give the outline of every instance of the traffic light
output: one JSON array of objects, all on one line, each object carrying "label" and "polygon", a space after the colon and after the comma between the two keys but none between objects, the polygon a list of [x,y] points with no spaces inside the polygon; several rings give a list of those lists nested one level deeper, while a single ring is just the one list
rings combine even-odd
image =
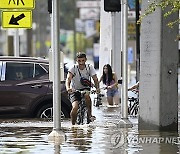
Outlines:
[{"label": "traffic light", "polygon": [[48,11],[50,15],[52,12],[52,0],[48,0]]},{"label": "traffic light", "polygon": [[104,0],[104,11],[109,12],[120,12],[121,10],[120,0]]}]

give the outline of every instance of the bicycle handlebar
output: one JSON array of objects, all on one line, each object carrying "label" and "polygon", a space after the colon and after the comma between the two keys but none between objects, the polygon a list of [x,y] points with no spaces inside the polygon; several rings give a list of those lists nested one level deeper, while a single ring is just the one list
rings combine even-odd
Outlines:
[{"label": "bicycle handlebar", "polygon": [[129,89],[127,90],[130,91],[136,94],[140,91],[137,89],[131,89],[133,90]]},{"label": "bicycle handlebar", "polygon": [[[89,94],[96,94],[94,93],[99,94],[95,91],[97,90],[89,90],[85,89],[83,90],[75,90],[75,92],[77,92]],[[105,89],[103,90],[107,89],[107,86],[105,87],[98,88],[101,89]]]},{"label": "bicycle handlebar", "polygon": [[128,101],[135,101],[139,98],[132,97],[128,97]]},{"label": "bicycle handlebar", "polygon": [[[99,94],[95,91],[97,90],[93,90],[81,89],[80,90],[72,89],[72,92],[70,93],[76,92],[80,92],[82,94],[89,94],[87,95],[92,94]],[[101,89],[105,89],[103,90],[107,89],[107,86],[105,87],[98,88]]]},{"label": "bicycle handlebar", "polygon": [[84,89],[86,90],[75,90],[75,92],[78,92],[82,94],[89,94],[87,95],[91,94],[95,94],[96,92],[96,90],[88,90]]}]

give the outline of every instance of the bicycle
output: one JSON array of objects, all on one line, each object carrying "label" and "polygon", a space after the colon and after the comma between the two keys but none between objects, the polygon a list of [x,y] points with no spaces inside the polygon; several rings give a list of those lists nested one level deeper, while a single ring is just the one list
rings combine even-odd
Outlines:
[{"label": "bicycle", "polygon": [[[92,104],[96,107],[100,107],[98,106],[102,105],[102,97],[105,97],[103,96],[105,95],[100,93],[96,95],[98,96],[94,98],[94,103]],[[99,89],[105,89],[103,90],[107,89],[107,87],[103,87]]]},{"label": "bicycle", "polygon": [[[131,116],[137,116],[139,112],[139,98],[137,97],[138,98],[132,97],[128,97],[128,114]],[[136,91],[132,91],[132,92],[137,93]]]},{"label": "bicycle", "polygon": [[[98,96],[94,98],[94,105],[95,107],[99,107],[99,105],[103,105],[102,104],[101,100],[102,102],[102,97],[104,97],[104,94],[100,94],[102,93],[96,95]],[[106,86],[99,89],[107,90],[109,88]],[[118,80],[118,84],[122,84],[122,80]]]},{"label": "bicycle", "polygon": [[88,111],[85,100],[85,94],[91,94],[89,93],[93,94],[97,92],[94,90],[91,91],[87,90],[81,90],[83,91],[79,90],[76,90],[76,92],[79,92],[81,96],[81,99],[78,103],[78,107],[77,118],[76,123],[79,125],[88,124],[93,120],[91,119],[90,119],[88,115]]},{"label": "bicycle", "polygon": [[97,97],[94,98],[94,103],[93,103],[95,107],[100,107],[98,106],[102,105],[102,97],[104,97],[104,94],[97,94]]}]

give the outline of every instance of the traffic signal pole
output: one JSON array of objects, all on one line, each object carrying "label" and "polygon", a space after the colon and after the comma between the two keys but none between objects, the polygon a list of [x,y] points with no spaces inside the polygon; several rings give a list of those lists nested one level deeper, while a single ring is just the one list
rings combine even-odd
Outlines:
[{"label": "traffic signal pole", "polygon": [[[128,79],[127,54],[127,25],[128,9],[127,0],[104,0],[104,11],[109,12],[111,12],[112,18],[112,49],[111,54],[112,58],[111,59],[111,64],[114,64],[113,68],[115,65],[115,58],[114,56],[117,50],[115,52],[115,44],[116,38],[114,37],[117,32],[114,24],[115,24],[114,20],[115,12],[120,12],[121,10],[121,28],[120,26],[121,32],[121,43],[122,61],[122,90],[121,114],[121,121],[119,122],[120,126],[123,124],[128,125],[126,124],[131,124],[128,120],[128,99],[127,95]],[[118,62],[119,61],[116,61],[116,65]],[[121,53],[120,56],[118,57],[121,57]],[[113,54],[114,54],[113,57],[112,54]]]},{"label": "traffic signal pole", "polygon": [[51,29],[51,33],[52,39],[51,37],[52,50],[53,56],[52,54],[53,60],[53,67],[54,71],[52,72],[56,72],[53,76],[53,131],[49,134],[48,139],[57,142],[62,142],[65,140],[65,136],[63,132],[61,130],[61,87],[60,62],[61,57],[60,55],[59,38],[60,30],[59,32],[60,27],[59,22],[60,18],[59,13],[60,12],[59,9],[59,0],[52,0],[52,10]]},{"label": "traffic signal pole", "polygon": [[127,95],[128,79],[128,73],[127,68],[128,70],[127,63],[127,14],[128,16],[127,9],[127,0],[122,0],[122,4],[121,2],[122,8],[122,36],[121,41],[122,39],[122,59],[123,57],[122,64],[122,93],[122,118],[128,119],[126,118],[128,118],[128,114],[127,109],[128,109],[127,104]]},{"label": "traffic signal pole", "polygon": [[[120,22],[121,15],[120,17],[121,13],[119,12],[111,12],[111,17],[112,21],[111,23],[112,27],[111,34],[112,35],[111,40],[112,42],[111,43],[112,47],[111,52],[111,64],[112,68],[116,73],[118,79],[121,79],[122,70],[121,69],[121,49],[120,51],[121,47],[120,40],[121,40],[120,36],[121,32],[121,25],[120,27],[121,20]],[[121,92],[121,85],[119,85],[119,88]]]},{"label": "traffic signal pole", "polygon": [[111,57],[111,65],[114,70],[115,70],[115,63],[114,65],[115,59],[115,38],[114,40],[115,34],[115,12],[111,12],[112,24],[112,44]]},{"label": "traffic signal pole", "polygon": [[127,0],[121,0],[121,30],[122,28],[121,37],[121,41],[122,59],[122,95],[121,112],[121,119],[118,124],[118,127],[132,127],[132,123],[128,120],[128,97],[127,92],[128,82],[128,78],[127,55],[127,19],[128,15],[127,4]]},{"label": "traffic signal pole", "polygon": [[137,24],[137,22],[139,19],[139,14],[140,16],[139,11],[139,0],[136,0],[135,3],[136,17],[136,55],[137,53],[136,58],[136,82],[139,81],[140,73],[140,24]]}]

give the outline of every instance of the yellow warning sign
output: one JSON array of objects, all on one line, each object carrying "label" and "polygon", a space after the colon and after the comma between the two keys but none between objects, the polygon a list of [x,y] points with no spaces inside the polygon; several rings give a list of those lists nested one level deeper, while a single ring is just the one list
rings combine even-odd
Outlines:
[{"label": "yellow warning sign", "polygon": [[0,9],[34,9],[35,5],[35,1],[33,0],[0,0]]},{"label": "yellow warning sign", "polygon": [[3,11],[2,14],[2,27],[5,28],[31,28],[32,26],[32,11]]}]

